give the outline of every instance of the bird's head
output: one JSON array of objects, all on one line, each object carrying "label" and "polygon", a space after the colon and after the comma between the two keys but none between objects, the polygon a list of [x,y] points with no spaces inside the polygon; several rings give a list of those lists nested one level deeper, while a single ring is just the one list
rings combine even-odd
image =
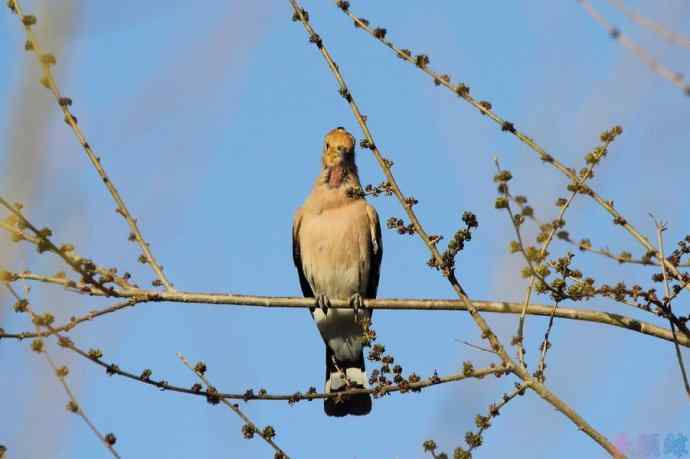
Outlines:
[{"label": "bird's head", "polygon": [[326,134],[324,141],[324,146],[322,158],[322,162],[324,169],[340,168],[349,169],[355,166],[355,161],[354,155],[355,147],[355,139],[344,127],[337,127]]}]

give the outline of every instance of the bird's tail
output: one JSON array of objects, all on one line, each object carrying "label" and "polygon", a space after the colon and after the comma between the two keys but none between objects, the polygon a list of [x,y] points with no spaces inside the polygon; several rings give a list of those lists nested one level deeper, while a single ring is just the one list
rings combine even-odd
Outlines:
[{"label": "bird's tail", "polygon": [[[331,350],[326,344],[326,382],[325,393],[332,393],[345,391],[349,389],[364,388],[368,388],[367,379],[365,370],[363,353],[361,350],[357,361],[338,361]],[[342,417],[348,415],[366,415],[371,411],[372,405],[372,400],[370,394],[361,394],[357,395],[344,396],[341,398],[328,398],[324,399],[324,412],[329,416]]]}]

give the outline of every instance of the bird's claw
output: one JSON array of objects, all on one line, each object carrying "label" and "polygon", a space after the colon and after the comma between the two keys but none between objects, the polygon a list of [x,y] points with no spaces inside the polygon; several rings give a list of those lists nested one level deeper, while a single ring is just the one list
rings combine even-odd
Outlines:
[{"label": "bird's claw", "polygon": [[366,307],[360,294],[355,294],[350,297],[349,301],[354,310],[354,318],[357,323],[361,323],[362,319],[363,319],[362,314],[362,310],[366,308]]},{"label": "bird's claw", "polygon": [[320,308],[324,315],[326,315],[329,307],[331,306],[330,299],[324,294],[319,294],[316,298],[316,303],[319,308]]}]

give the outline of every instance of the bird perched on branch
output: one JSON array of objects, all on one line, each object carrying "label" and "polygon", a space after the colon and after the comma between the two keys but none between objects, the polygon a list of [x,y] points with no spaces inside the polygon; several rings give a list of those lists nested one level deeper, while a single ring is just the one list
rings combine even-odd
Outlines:
[{"label": "bird perched on branch", "polygon": [[[331,393],[368,387],[364,361],[362,320],[369,320],[372,312],[364,307],[363,298],[376,298],[382,254],[381,228],[376,210],[360,195],[350,191],[361,187],[355,162],[355,139],[342,126],[332,130],[325,136],[321,170],[309,196],[295,214],[293,224],[293,257],[304,296],[315,298],[317,307],[311,308],[312,316],[326,345],[326,374],[325,393]],[[324,411],[328,416],[365,415],[371,411],[372,400],[368,394],[343,397],[340,401],[330,397],[324,400]],[[353,309],[329,309],[331,299],[349,300]]]}]

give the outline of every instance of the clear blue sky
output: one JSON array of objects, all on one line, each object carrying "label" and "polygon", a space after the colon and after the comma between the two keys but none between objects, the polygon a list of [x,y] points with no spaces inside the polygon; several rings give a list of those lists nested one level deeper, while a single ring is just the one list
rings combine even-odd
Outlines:
[{"label": "clear blue sky", "polygon": [[[293,25],[288,1],[240,2],[107,2],[26,0],[23,8],[38,15],[37,33],[58,58],[57,75],[79,121],[172,280],[182,290],[297,296],[300,291],[290,252],[290,217],[305,197],[318,170],[322,135],[339,124],[362,137],[326,66],[298,23]],[[389,37],[401,46],[429,54],[432,66],[471,86],[472,92],[566,163],[579,168],[601,132],[619,123],[624,129],[592,184],[646,235],[654,237],[649,211],[669,222],[667,250],[688,232],[688,161],[690,102],[677,88],[648,71],[629,52],[617,45],[573,2],[450,2],[367,2],[353,1],[352,11],[388,29]],[[505,251],[513,235],[505,215],[494,210],[493,156],[514,173],[512,191],[529,195],[540,216],[556,216],[555,197],[564,195],[565,180],[515,139],[357,29],[329,2],[305,1],[313,22],[344,72],[383,152],[396,162],[394,171],[404,191],[419,199],[418,214],[431,233],[453,234],[465,209],[476,213],[481,226],[458,261],[458,275],[473,298],[515,300],[522,298],[521,260]],[[176,352],[207,363],[211,381],[224,392],[263,388],[281,393],[323,386],[323,345],[307,310],[260,310],[202,305],[146,304],[79,328],[71,336],[81,347],[101,347],[107,360],[137,372],[147,367],[173,384],[192,385],[195,377],[177,361]],[[136,262],[138,251],[127,239],[128,230],[48,94],[38,83],[36,64],[23,50],[24,37],[18,21],[3,9],[0,18],[0,186],[3,196],[27,202],[27,212],[37,225],[51,225],[57,241],[75,243],[80,251],[101,263],[131,270],[144,285],[154,277]],[[690,416],[671,344],[631,332],[578,322],[556,321],[547,384],[609,438],[659,433],[662,445],[666,433],[690,433]],[[474,428],[474,417],[512,388],[513,377],[438,386],[421,393],[378,400],[367,418],[325,418],[321,403],[252,402],[243,407],[257,424],[275,426],[279,445],[296,458],[421,458],[423,440],[433,437],[447,452],[463,442],[464,432]],[[114,376],[51,345],[54,357],[72,368],[69,378],[84,408],[102,432],[114,431],[122,457],[273,457],[261,440],[243,440],[240,421],[229,411],[192,397],[163,392]],[[105,458],[109,455],[80,419],[65,412],[66,397],[46,365],[22,343],[3,341],[0,345],[0,443],[8,445],[10,458]],[[481,342],[475,325],[465,313],[377,312],[374,317],[379,339],[405,369],[424,376],[456,372],[465,360],[485,365],[490,357],[457,341]],[[533,393],[514,401],[496,420],[475,457],[604,458],[603,451]],[[425,266],[427,255],[421,241],[385,231],[380,297],[453,297],[445,280]],[[634,241],[591,201],[580,197],[566,217],[573,237],[589,237],[598,245],[641,254]],[[609,18],[677,71],[690,73],[689,52],[670,47],[625,20],[601,0],[592,0]],[[38,311],[50,310],[61,320],[105,304],[39,285],[30,293]],[[575,264],[602,280],[650,283],[650,269],[629,269],[590,254],[579,254]],[[629,2],[681,33],[690,34],[690,8],[684,0]],[[63,269],[55,259],[9,249],[3,240],[0,253],[12,267],[50,273]],[[8,331],[30,329],[30,323],[10,312],[8,296],[1,296],[0,325]],[[370,154],[360,151],[357,158],[364,183],[379,183],[383,177]],[[528,319],[528,354],[533,361],[547,321]],[[516,317],[486,316],[506,344],[515,332]],[[391,197],[373,200],[383,220],[404,214]],[[575,307],[594,307],[655,321],[624,306],[598,300]],[[687,313],[687,293],[675,306]],[[556,244],[554,254],[568,249]]]}]

